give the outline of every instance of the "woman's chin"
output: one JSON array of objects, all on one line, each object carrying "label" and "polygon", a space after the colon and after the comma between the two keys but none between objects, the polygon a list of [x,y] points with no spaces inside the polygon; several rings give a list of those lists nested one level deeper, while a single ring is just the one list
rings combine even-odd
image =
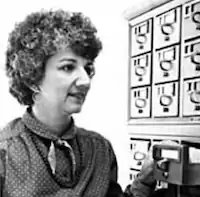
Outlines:
[{"label": "woman's chin", "polygon": [[73,106],[71,106],[69,109],[69,107],[64,109],[64,112],[67,114],[71,114],[69,115],[81,112],[82,108],[82,105],[77,106],[79,105],[76,106],[71,107]]}]

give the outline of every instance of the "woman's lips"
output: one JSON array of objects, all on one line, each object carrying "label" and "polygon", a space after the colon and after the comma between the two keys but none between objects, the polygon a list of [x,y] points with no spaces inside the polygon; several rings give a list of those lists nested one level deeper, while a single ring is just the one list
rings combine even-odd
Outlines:
[{"label": "woman's lips", "polygon": [[69,97],[70,96],[74,97],[80,100],[84,100],[84,99],[86,95],[85,93],[80,92],[78,93],[69,93]]}]

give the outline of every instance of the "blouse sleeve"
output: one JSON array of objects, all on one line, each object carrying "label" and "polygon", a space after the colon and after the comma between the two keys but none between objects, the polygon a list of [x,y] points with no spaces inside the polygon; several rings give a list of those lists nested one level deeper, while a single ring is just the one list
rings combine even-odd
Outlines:
[{"label": "blouse sleeve", "polygon": [[6,154],[6,150],[7,144],[5,140],[4,142],[0,142],[0,196],[3,197],[3,187],[5,179],[5,164]]},{"label": "blouse sleeve", "polygon": [[125,192],[124,192],[126,197],[148,197],[152,196],[153,192],[154,194],[155,188],[156,183],[155,183],[151,185],[147,185],[143,183],[140,179],[140,176],[137,176],[135,180],[134,180],[132,184],[127,186]]},{"label": "blouse sleeve", "polygon": [[108,190],[106,197],[124,197],[124,195],[120,185],[117,183],[118,175],[118,166],[116,158],[116,156],[113,149],[111,144],[109,142],[109,151],[111,164],[110,171],[110,182]]}]

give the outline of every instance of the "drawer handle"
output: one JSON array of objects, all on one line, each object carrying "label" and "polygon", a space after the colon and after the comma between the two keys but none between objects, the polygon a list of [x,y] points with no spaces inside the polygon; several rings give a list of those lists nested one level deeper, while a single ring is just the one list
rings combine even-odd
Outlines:
[{"label": "drawer handle", "polygon": [[161,30],[163,34],[168,36],[169,35],[173,33],[174,29],[173,25],[170,23],[166,23],[162,25],[161,26]]},{"label": "drawer handle", "polygon": [[162,60],[164,61],[160,61],[160,68],[165,71],[168,71],[172,69],[173,65],[172,61],[168,60]]},{"label": "drawer handle", "polygon": [[196,71],[200,71],[200,52],[197,52],[191,56],[191,62],[195,64],[196,64]]},{"label": "drawer handle", "polygon": [[136,42],[140,44],[145,44],[147,42],[147,38],[146,34],[139,34],[138,36],[137,34]]},{"label": "drawer handle", "polygon": [[147,102],[145,99],[139,98],[135,100],[135,106],[138,108],[144,108],[146,106]]},{"label": "drawer handle", "polygon": [[199,104],[200,102],[200,91],[194,91],[190,93],[190,101],[196,104]]},{"label": "drawer handle", "polygon": [[200,30],[200,12],[196,12],[192,15],[192,19],[195,24],[196,22],[197,28],[196,26],[196,30]]},{"label": "drawer handle", "polygon": [[137,151],[136,151],[133,157],[135,159],[133,160],[139,161],[144,160],[146,155],[147,154]]},{"label": "drawer handle", "polygon": [[167,106],[171,105],[171,104],[173,101],[172,97],[168,95],[162,95],[160,98],[160,104],[163,106]]},{"label": "drawer handle", "polygon": [[144,67],[139,66],[135,68],[135,74],[138,76],[142,76],[146,74],[146,68]]}]

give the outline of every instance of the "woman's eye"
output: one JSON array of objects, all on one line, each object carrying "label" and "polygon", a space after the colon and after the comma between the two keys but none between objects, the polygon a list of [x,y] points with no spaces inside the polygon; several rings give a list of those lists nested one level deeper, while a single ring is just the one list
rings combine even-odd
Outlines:
[{"label": "woman's eye", "polygon": [[63,70],[67,72],[71,72],[75,69],[75,65],[71,64],[65,64],[67,65],[63,65],[61,68],[61,70]]},{"label": "woman's eye", "polygon": [[90,78],[92,78],[95,74],[95,68],[92,66],[87,66],[86,65],[85,70]]}]

